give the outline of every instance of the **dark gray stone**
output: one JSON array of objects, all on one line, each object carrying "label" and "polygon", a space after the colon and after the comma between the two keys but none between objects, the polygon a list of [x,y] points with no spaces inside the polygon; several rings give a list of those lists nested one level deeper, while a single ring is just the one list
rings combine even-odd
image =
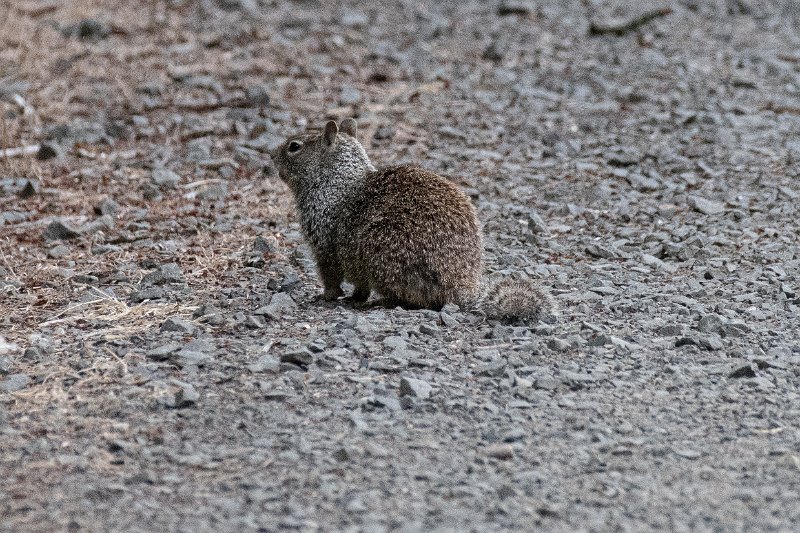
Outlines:
[{"label": "dark gray stone", "polygon": [[121,209],[121,205],[112,198],[107,197],[102,200],[100,204],[95,207],[95,212],[100,215],[107,215],[112,217],[117,215]]},{"label": "dark gray stone", "polygon": [[87,18],[82,20],[75,24],[68,26],[62,30],[62,34],[68,37],[77,37],[86,40],[96,40],[103,39],[109,36],[111,32],[109,27],[105,24],[97,20]]},{"label": "dark gray stone", "polygon": [[179,317],[170,317],[163,322],[159,331],[166,332],[176,332],[190,334],[196,330],[196,326],[194,324]]},{"label": "dark gray stone", "polygon": [[259,308],[254,311],[254,314],[266,316],[273,320],[279,319],[283,314],[291,311],[297,308],[297,304],[288,293],[282,292],[278,292],[273,295],[268,305]]},{"label": "dark gray stone", "polygon": [[288,351],[280,356],[280,362],[294,364],[302,368],[308,368],[314,361],[314,357],[312,352],[306,348],[300,348],[300,349]]},{"label": "dark gray stone", "polygon": [[86,224],[80,228],[80,232],[85,235],[91,235],[98,232],[113,229],[115,225],[114,218],[110,215],[102,215],[97,219]]},{"label": "dark gray stone", "polygon": [[263,85],[252,85],[247,87],[245,91],[248,102],[254,105],[263,106],[269,106],[270,102],[270,97],[268,88]]},{"label": "dark gray stone", "polygon": [[573,348],[566,340],[555,337],[548,340],[547,345],[551,350],[558,352],[564,352],[568,351]]},{"label": "dark gray stone", "polygon": [[144,287],[174,283],[182,283],[186,281],[180,266],[175,263],[168,263],[161,266],[143,277],[141,284]]},{"label": "dark gray stone", "polygon": [[43,161],[53,159],[60,159],[64,157],[64,151],[62,147],[55,142],[49,141],[42,141],[37,154],[37,159]]},{"label": "dark gray stone", "polygon": [[72,226],[67,223],[57,220],[49,223],[44,231],[43,236],[46,240],[67,240],[74,239],[80,236],[80,232],[79,229]]},{"label": "dark gray stone", "polygon": [[149,287],[144,289],[137,291],[132,292],[129,297],[132,303],[140,303],[144,301],[153,300],[157,300],[163,298],[166,294],[163,288],[159,287]]}]

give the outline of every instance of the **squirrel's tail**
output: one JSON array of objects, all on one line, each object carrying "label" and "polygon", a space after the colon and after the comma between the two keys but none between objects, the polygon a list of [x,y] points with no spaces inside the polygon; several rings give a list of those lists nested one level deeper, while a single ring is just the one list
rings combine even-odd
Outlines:
[{"label": "squirrel's tail", "polygon": [[505,321],[517,321],[530,322],[540,320],[552,321],[555,316],[556,306],[552,296],[531,279],[516,280],[509,278],[489,279],[485,281],[483,293],[480,299],[479,303],[488,318],[498,319]]}]

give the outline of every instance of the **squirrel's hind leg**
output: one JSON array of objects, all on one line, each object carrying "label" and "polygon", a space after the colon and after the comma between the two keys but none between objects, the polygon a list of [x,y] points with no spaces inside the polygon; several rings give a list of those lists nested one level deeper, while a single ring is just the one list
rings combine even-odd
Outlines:
[{"label": "squirrel's hind leg", "polygon": [[317,256],[317,264],[319,272],[324,288],[322,299],[330,301],[335,300],[344,294],[341,285],[343,278],[343,274],[340,265],[335,261],[331,261]]},{"label": "squirrel's hind leg", "polygon": [[364,302],[370,297],[371,291],[369,285],[361,285],[363,286],[356,285],[353,293],[350,299],[355,302]]}]

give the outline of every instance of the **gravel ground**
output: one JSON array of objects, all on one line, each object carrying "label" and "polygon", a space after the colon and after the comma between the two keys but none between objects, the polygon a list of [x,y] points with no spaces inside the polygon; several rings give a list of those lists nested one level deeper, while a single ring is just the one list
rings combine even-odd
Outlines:
[{"label": "gravel ground", "polygon": [[[219,0],[127,3],[81,0],[53,4],[0,1],[0,148],[32,146],[28,154],[0,160],[0,531],[608,531],[796,531],[800,526],[800,246],[800,3],[796,0],[685,0],[668,5],[645,2],[428,2],[397,0],[374,6],[311,1]],[[472,195],[485,228],[488,272],[539,279],[560,304],[557,321],[523,326],[492,323],[474,309],[407,310],[325,303],[288,194],[265,154],[286,135],[345,116],[357,117],[362,140],[376,164],[414,162],[452,177]]]}]

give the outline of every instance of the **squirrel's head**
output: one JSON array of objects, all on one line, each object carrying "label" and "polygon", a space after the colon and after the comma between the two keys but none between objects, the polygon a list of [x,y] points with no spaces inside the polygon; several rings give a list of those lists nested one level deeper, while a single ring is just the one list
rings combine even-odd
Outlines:
[{"label": "squirrel's head", "polygon": [[355,179],[368,170],[374,170],[362,145],[358,142],[356,121],[351,118],[345,118],[338,127],[335,121],[329,121],[321,133],[305,133],[288,138],[285,142],[270,154],[279,175],[295,193],[312,189],[317,185],[323,185],[329,181]]}]

